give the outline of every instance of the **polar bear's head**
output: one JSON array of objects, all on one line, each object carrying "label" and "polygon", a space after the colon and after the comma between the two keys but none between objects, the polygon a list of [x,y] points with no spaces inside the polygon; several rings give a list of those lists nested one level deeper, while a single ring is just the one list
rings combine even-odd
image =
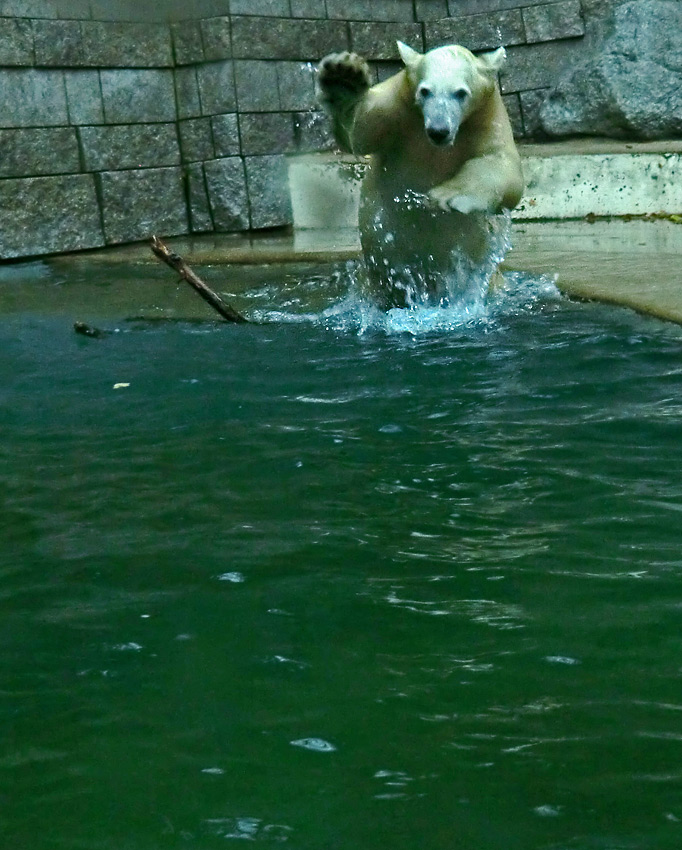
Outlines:
[{"label": "polar bear's head", "polygon": [[438,147],[445,147],[453,144],[461,124],[476,110],[482,101],[494,88],[496,73],[505,65],[506,53],[503,46],[492,52],[476,56],[464,47],[457,45],[452,45],[436,48],[422,54],[399,41],[398,48],[410,82],[414,88],[416,104],[423,114],[425,131],[429,140]]}]

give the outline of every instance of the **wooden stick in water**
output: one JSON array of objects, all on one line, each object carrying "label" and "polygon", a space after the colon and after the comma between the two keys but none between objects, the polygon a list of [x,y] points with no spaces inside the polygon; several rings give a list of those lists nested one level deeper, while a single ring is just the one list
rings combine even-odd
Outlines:
[{"label": "wooden stick in water", "polygon": [[151,248],[156,257],[169,266],[175,271],[209,304],[227,321],[233,323],[248,323],[248,320],[220,298],[185,262],[181,256],[170,250],[166,244],[156,236],[152,236]]}]

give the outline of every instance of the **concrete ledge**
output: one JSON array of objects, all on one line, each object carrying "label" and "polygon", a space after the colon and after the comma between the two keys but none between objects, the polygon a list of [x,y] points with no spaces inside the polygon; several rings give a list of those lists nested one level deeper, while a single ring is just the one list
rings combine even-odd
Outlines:
[{"label": "concrete ledge", "polygon": [[682,225],[663,220],[612,220],[590,221],[515,222],[513,229],[513,247],[503,265],[503,270],[555,275],[558,288],[569,297],[597,301],[630,308],[640,313],[682,324],[682,281],[679,270],[682,251]]},{"label": "concrete ledge", "polygon": [[[502,269],[557,276],[557,287],[568,296],[626,306],[642,313],[682,324],[682,285],[679,272],[679,258],[682,254],[682,225],[670,221],[609,219],[593,221],[592,216],[682,213],[682,142],[635,144],[587,139],[558,144],[525,146],[522,151],[530,188],[522,208],[514,215],[513,247]],[[262,264],[296,262],[326,263],[360,257],[357,217],[360,179],[365,165],[363,159],[326,154],[289,157],[289,177],[295,230],[266,233],[178,237],[170,242],[191,264]],[[116,262],[155,262],[147,245],[137,245],[52,261],[69,263]]]},{"label": "concrete ledge", "polygon": [[550,145],[530,145],[522,148],[526,190],[524,198],[513,214],[514,219],[542,220],[547,219],[577,219],[589,216],[615,216],[660,213],[679,213],[682,209],[682,143],[634,144],[623,145],[604,142],[589,145],[587,140]]},{"label": "concrete ledge", "polygon": [[[512,213],[515,220],[577,219],[593,216],[633,215],[682,212],[682,142],[628,143],[596,139],[579,139],[543,145],[520,146],[527,187],[521,205]],[[357,226],[360,181],[366,165],[365,158],[331,154],[308,154],[289,157],[289,180],[295,229],[348,228]]]},{"label": "concrete ledge", "polygon": [[[618,220],[600,220],[593,223],[584,221],[516,222],[513,226],[513,248],[502,267],[506,271],[517,271],[554,276],[560,290],[570,297],[605,302],[630,308],[642,313],[682,324],[682,286],[679,273],[679,258],[682,254],[682,226],[668,221]],[[302,263],[320,264],[349,260],[360,256],[357,228],[348,230],[324,230],[251,234],[209,234],[198,237],[179,236],[168,240],[170,245],[196,267],[215,266],[214,280],[225,279],[233,290],[245,275],[233,266]],[[103,264],[158,264],[146,243],[51,258],[48,262],[58,267],[79,267],[81,279],[87,279],[84,269]],[[139,309],[138,294],[130,302]]]}]

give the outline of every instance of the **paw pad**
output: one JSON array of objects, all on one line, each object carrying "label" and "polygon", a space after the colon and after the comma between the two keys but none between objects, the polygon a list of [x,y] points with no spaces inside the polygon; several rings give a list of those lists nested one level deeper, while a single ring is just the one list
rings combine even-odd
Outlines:
[{"label": "paw pad", "polygon": [[331,54],[322,59],[318,68],[318,85],[323,96],[328,101],[349,96],[356,97],[361,95],[371,86],[371,75],[369,66],[363,58],[354,53],[343,52],[341,53]]}]

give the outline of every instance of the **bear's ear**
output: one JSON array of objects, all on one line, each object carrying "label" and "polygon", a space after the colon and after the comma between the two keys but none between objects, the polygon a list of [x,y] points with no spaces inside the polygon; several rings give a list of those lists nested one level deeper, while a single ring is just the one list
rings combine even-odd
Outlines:
[{"label": "bear's ear", "polygon": [[400,41],[397,41],[398,49],[402,60],[409,72],[415,70],[422,57],[422,54]]},{"label": "bear's ear", "polygon": [[499,48],[491,52],[479,54],[477,58],[484,66],[484,70],[493,73],[499,72],[505,66],[507,55],[504,47],[499,47]]}]

